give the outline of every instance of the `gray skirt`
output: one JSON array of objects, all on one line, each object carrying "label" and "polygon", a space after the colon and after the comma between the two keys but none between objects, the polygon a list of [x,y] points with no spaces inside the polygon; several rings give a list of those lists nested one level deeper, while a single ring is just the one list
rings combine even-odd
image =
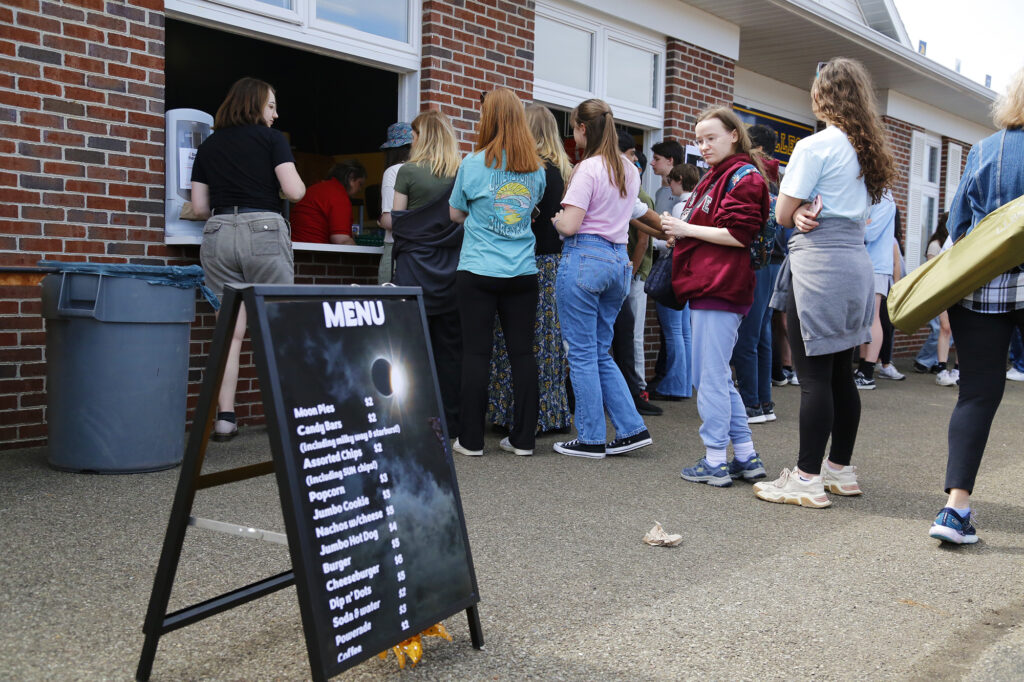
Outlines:
[{"label": "gray skirt", "polygon": [[801,334],[808,357],[839,352],[870,341],[875,289],[873,266],[864,244],[864,222],[840,218],[826,218],[813,230],[807,233],[795,232],[789,242],[789,253],[780,270],[771,301],[771,307],[778,310],[786,310],[791,290],[800,320]]}]

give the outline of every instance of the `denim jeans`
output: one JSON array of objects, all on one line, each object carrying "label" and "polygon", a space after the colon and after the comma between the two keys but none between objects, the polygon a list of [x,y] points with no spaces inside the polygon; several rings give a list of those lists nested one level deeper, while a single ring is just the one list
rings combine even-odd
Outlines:
[{"label": "denim jeans", "polygon": [[732,380],[729,362],[741,319],[739,314],[724,311],[693,309],[691,313],[693,332],[693,355],[694,383],[698,390],[697,401],[698,412],[703,422],[699,430],[702,441],[708,449],[725,449],[730,442],[734,444],[752,441],[752,437],[744,405]]},{"label": "denim jeans", "polygon": [[587,444],[602,444],[606,442],[605,409],[609,416],[617,438],[629,437],[645,430],[644,422],[637,411],[622,374],[609,353],[613,335],[613,325],[630,287],[631,267],[624,244],[615,244],[597,235],[582,234],[567,238],[564,243],[556,283],[556,300],[563,337],[567,344],[570,374],[575,396],[575,421],[579,442]]},{"label": "denim jeans", "polygon": [[666,361],[665,375],[657,385],[655,390],[660,394],[677,397],[691,397],[693,382],[692,361],[692,338],[689,306],[684,306],[683,310],[675,310],[657,303],[656,308],[660,324],[664,333],[664,345]]},{"label": "denim jeans", "polygon": [[1009,352],[1009,357],[1012,367],[1021,372],[1024,372],[1024,342],[1022,342],[1022,333],[1020,329],[1015,329],[1011,337]]},{"label": "denim jeans", "polygon": [[930,368],[938,362],[937,349],[937,345],[940,325],[938,318],[933,318],[929,323],[931,330],[926,340],[923,344],[916,357],[916,362],[928,368]]},{"label": "denim jeans", "polygon": [[628,296],[628,304],[632,310],[634,321],[633,333],[635,373],[640,378],[639,387],[640,391],[646,390],[646,361],[644,332],[646,324],[647,310],[647,295],[644,291],[645,281],[636,276],[631,280],[631,287]]},{"label": "denim jeans", "polygon": [[780,265],[768,265],[756,272],[754,298],[750,310],[739,326],[737,341],[732,353],[732,361],[736,371],[739,392],[744,404],[752,407],[771,402],[771,383],[772,341],[771,326],[772,310],[768,305]]}]

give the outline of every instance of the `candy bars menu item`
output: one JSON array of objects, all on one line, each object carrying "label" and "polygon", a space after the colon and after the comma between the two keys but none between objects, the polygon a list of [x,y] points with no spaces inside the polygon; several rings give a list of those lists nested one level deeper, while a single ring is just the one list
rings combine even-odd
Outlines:
[{"label": "candy bars menu item", "polygon": [[418,300],[397,296],[372,300],[353,298],[267,299],[263,343],[270,353],[278,387],[272,417],[287,471],[279,473],[289,537],[297,537],[296,579],[309,641],[309,622],[316,628],[310,651],[313,666],[315,650],[328,677],[409,637],[478,601],[464,524]]}]

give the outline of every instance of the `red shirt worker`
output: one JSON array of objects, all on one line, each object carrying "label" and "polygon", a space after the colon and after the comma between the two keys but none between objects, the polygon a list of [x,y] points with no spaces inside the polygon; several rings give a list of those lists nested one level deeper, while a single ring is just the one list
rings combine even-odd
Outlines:
[{"label": "red shirt worker", "polygon": [[352,206],[351,197],[362,191],[366,178],[366,170],[358,160],[350,159],[337,164],[331,169],[326,180],[314,184],[309,187],[304,198],[292,207],[290,217],[292,242],[354,245],[352,234]]}]

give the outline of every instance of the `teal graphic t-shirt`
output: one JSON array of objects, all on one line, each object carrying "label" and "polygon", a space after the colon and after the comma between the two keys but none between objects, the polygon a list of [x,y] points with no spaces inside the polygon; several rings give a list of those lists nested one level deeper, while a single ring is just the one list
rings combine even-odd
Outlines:
[{"label": "teal graphic t-shirt", "polygon": [[484,276],[507,278],[537,273],[534,252],[535,241],[531,226],[533,209],[543,195],[546,185],[543,167],[528,173],[516,173],[497,168],[488,168],[485,164],[483,151],[468,156],[463,160],[455,180],[450,200],[451,207],[468,213],[458,269]]}]

